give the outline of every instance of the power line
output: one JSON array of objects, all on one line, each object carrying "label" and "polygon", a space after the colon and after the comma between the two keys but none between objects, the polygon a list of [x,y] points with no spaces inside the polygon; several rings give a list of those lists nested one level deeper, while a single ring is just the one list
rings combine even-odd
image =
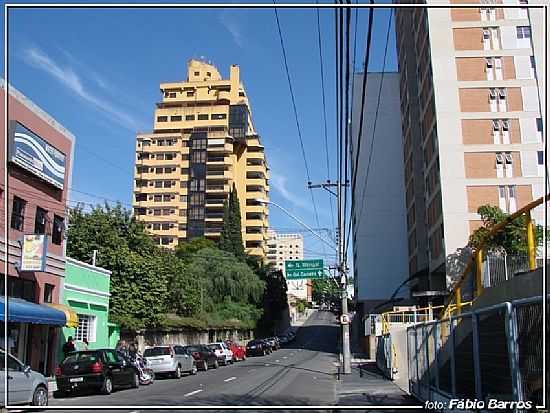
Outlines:
[{"label": "power line", "polygon": [[[344,183],[346,184],[344,187],[344,206],[343,239],[346,240],[346,216],[347,208],[348,188],[347,184],[349,171],[348,164],[349,134],[349,123],[350,101],[349,97],[350,67],[350,30],[351,10],[347,7],[345,22],[346,20],[345,43],[346,48],[345,81],[345,98],[346,104],[345,108],[344,131],[345,135],[344,148],[345,153],[344,156]],[[344,242],[344,251],[346,251],[346,246]]]},{"label": "power line", "polygon": [[90,154],[103,162],[107,165],[108,165],[115,169],[122,171],[126,173],[128,172],[123,169],[118,165],[107,159],[98,154],[94,151],[90,150],[88,146],[81,144],[83,143],[79,143],[75,146],[78,148],[79,147],[83,149]]},{"label": "power line", "polygon": [[[287,79],[291,96],[292,103],[298,135],[303,159],[306,171],[307,181],[308,179],[308,186],[311,182],[311,178],[303,141],[301,131],[297,110],[296,105],[294,92],[292,86],[284,42],[281,27],[277,10],[276,6],[274,10],[283,57],[284,65]],[[310,188],[310,193],[314,210],[316,222],[317,226],[319,226],[319,220],[317,208],[315,201],[314,195],[312,189]],[[273,4],[277,4],[275,0],[273,0]]]},{"label": "power line", "polygon": [[[320,12],[319,8],[316,8],[317,21],[318,41],[319,54],[320,64],[320,74],[321,80],[322,98],[324,129],[325,153],[326,155],[327,181],[330,180],[330,166],[328,144],[327,114],[326,111],[326,101],[324,79],[324,64],[322,52],[322,44],[320,24]],[[334,226],[335,223],[334,216],[333,201],[332,197],[329,197],[330,210],[331,214],[331,219]],[[315,1],[318,3],[318,0]]]},{"label": "power line", "polygon": [[[371,43],[372,37],[372,32],[374,9],[370,7],[369,11],[368,28],[366,44],[366,50],[363,71],[362,92],[358,134],[357,143],[357,148],[354,165],[355,165],[352,176],[352,193],[355,192],[356,185],[359,155],[360,153],[362,132],[363,128],[364,114],[367,79],[368,65],[370,58]],[[370,0],[370,4],[374,4],[374,0]]]},{"label": "power line", "polygon": [[[376,108],[375,112],[375,116],[373,124],[373,131],[372,138],[369,150],[369,155],[365,177],[362,196],[360,213],[356,222],[356,225],[359,226],[362,216],[364,210],[364,206],[368,180],[374,147],[374,144],[376,136],[376,129],[380,105],[382,89],[384,77],[386,66],[387,55],[389,40],[393,12],[393,8],[389,14],[385,48],[384,54],[383,65],[379,87],[378,92]],[[351,229],[351,219],[350,221],[350,231]],[[349,232],[348,235],[349,238]]]},{"label": "power line", "polygon": [[[337,99],[336,114],[337,140],[337,148],[338,181],[338,190],[337,194],[338,204],[338,236],[341,237],[341,229],[343,225],[341,195],[342,171],[343,166],[342,159],[342,153],[343,149],[342,144],[342,130],[343,98],[342,76],[343,60],[343,14],[341,9],[335,9],[335,28],[336,50],[336,95]],[[338,255],[340,261],[341,259],[341,249],[338,247]],[[340,5],[343,0],[339,0]]]}]

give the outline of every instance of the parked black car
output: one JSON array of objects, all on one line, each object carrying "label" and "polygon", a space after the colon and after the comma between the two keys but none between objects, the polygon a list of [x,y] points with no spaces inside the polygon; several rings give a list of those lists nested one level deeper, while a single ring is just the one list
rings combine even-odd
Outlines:
[{"label": "parked black car", "polygon": [[184,346],[184,350],[194,358],[197,368],[205,371],[209,368],[218,369],[219,365],[218,357],[214,351],[205,345],[192,345],[188,346]]},{"label": "parked black car", "polygon": [[93,390],[98,391],[103,394],[110,394],[116,387],[131,387],[135,388],[139,386],[139,378],[137,368],[119,356],[115,350],[111,349],[100,349],[96,350],[71,352],[57,368],[55,372],[57,387],[56,397],[61,397],[70,392],[74,392],[82,390]]},{"label": "parked black car", "polygon": [[248,356],[260,355],[264,356],[271,353],[272,351],[268,343],[263,339],[258,339],[248,342],[246,349],[247,355]]}]

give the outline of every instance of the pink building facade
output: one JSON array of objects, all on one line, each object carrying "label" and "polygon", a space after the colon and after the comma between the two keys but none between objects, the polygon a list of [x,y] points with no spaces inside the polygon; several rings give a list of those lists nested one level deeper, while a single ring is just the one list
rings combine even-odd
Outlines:
[{"label": "pink building facade", "polygon": [[[3,300],[8,299],[8,337],[1,339],[4,348],[34,369],[49,375],[52,371],[61,323],[58,316],[62,313],[51,308],[49,304],[59,304],[62,300],[65,271],[65,232],[68,211],[67,204],[70,185],[75,138],[72,134],[17,90],[2,81],[0,85],[0,105],[2,112],[0,123],[2,130],[2,149],[0,153],[0,198],[3,218],[0,222],[0,275]],[[45,250],[42,271],[23,271],[22,266],[23,235],[45,235]],[[8,125],[5,124],[4,113],[6,89],[8,89]],[[20,311],[31,314],[28,319],[18,318]],[[2,313],[2,334],[5,320]],[[7,275],[7,292],[4,284]],[[7,166],[7,183],[5,180]]]}]

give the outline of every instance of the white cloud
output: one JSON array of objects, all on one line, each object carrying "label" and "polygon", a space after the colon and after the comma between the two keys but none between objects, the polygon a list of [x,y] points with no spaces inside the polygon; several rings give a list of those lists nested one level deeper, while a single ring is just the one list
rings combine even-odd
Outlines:
[{"label": "white cloud", "polygon": [[[120,125],[132,131],[141,130],[139,122],[133,116],[126,112],[117,108],[107,100],[99,97],[89,91],[84,85],[79,75],[74,71],[72,67],[67,66],[63,67],[44,52],[36,47],[27,48],[23,53],[23,59],[28,65],[41,70],[47,73],[53,77],[63,85],[92,106]],[[99,77],[95,80],[99,84]]]},{"label": "white cloud", "polygon": [[230,17],[229,14],[224,12],[219,15],[219,19],[221,23],[225,28],[231,35],[234,41],[240,48],[244,48],[245,44],[245,38],[240,27],[237,22]]},{"label": "white cloud", "polygon": [[271,171],[270,185],[286,200],[294,205],[312,212],[312,206],[301,197],[292,193],[288,188],[287,183],[287,177],[282,175],[276,174]]}]

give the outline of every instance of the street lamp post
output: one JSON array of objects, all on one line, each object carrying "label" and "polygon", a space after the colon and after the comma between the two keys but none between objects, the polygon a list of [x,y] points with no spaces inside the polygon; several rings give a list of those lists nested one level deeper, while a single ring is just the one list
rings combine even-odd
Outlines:
[{"label": "street lamp post", "polygon": [[[275,206],[308,230],[323,242],[335,250],[338,257],[338,269],[341,276],[342,290],[341,300],[342,313],[347,315],[348,311],[347,302],[347,270],[344,256],[342,228],[340,228],[338,236],[338,245],[336,245],[332,242],[327,240],[302,221],[280,205],[272,201],[261,199],[255,199],[255,201],[264,204],[269,204]],[[342,327],[342,372],[345,374],[351,374],[351,356],[350,343],[349,324],[343,322]],[[341,184],[338,184],[338,195],[341,190]],[[344,213],[342,209],[340,213]]]}]

